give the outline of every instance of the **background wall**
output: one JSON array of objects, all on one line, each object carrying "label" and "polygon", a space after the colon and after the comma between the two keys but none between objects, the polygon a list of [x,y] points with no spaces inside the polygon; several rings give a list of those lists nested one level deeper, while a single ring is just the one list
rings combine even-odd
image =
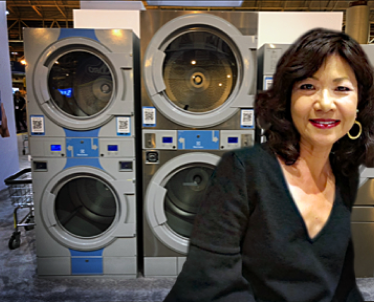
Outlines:
[{"label": "background wall", "polygon": [[132,29],[137,36],[140,37],[140,14],[138,10],[113,10],[91,9],[80,9],[78,10],[73,10],[74,22],[74,28],[84,28],[107,29]]},{"label": "background wall", "polygon": [[14,111],[12,90],[11,73],[9,53],[7,29],[6,6],[6,1],[0,1],[0,81],[1,101],[3,104],[6,114],[8,127],[10,135],[9,137],[0,137],[0,190],[5,189],[4,179],[13,174],[19,170],[19,162],[18,155],[17,138],[15,126]]},{"label": "background wall", "polygon": [[326,28],[341,31],[343,22],[343,12],[268,12],[259,12],[259,24],[258,47],[259,48],[265,43],[271,43],[288,44],[292,43],[300,36],[307,31],[313,28],[318,27]]}]

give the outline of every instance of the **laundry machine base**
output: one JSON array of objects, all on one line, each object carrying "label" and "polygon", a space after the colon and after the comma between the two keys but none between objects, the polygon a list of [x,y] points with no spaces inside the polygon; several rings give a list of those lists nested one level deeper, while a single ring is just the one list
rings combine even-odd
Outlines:
[{"label": "laundry machine base", "polygon": [[144,277],[175,277],[179,275],[186,260],[186,257],[144,257]]},{"label": "laundry machine base", "polygon": [[39,276],[52,277],[62,276],[67,277],[85,277],[89,276],[94,277],[110,277],[133,278],[137,278],[137,261],[136,257],[75,257],[37,257],[37,272]]}]

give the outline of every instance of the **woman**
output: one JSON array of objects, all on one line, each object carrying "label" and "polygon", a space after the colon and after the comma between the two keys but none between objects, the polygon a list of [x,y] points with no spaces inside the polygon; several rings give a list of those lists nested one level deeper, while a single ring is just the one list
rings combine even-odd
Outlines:
[{"label": "woman", "polygon": [[373,70],[360,46],[344,33],[321,29],[315,29],[300,37],[279,61],[271,90],[258,94],[255,106],[257,118],[266,131],[267,143],[226,153],[218,165],[212,177],[209,189],[196,217],[187,260],[174,286],[165,301],[298,301],[363,301],[356,285],[353,263],[353,252],[350,227],[350,212],[357,193],[359,164],[373,163]]}]

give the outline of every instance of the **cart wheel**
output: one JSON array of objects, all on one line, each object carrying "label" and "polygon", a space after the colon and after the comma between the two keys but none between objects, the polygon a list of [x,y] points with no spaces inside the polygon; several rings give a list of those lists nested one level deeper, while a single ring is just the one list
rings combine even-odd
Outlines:
[{"label": "cart wheel", "polygon": [[25,155],[26,151],[25,153],[25,149],[22,150],[23,155]]},{"label": "cart wheel", "polygon": [[[29,223],[34,223],[34,216],[31,216],[24,222]],[[26,231],[33,230],[34,228],[34,226],[26,226],[24,227]]]},{"label": "cart wheel", "polygon": [[9,249],[15,249],[19,247],[20,247],[21,240],[20,236],[20,232],[17,232],[13,233],[13,234],[9,240],[8,245]]}]

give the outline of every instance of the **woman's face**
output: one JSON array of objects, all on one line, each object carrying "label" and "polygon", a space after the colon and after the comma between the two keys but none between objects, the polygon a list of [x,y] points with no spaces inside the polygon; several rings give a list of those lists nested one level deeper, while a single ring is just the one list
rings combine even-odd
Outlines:
[{"label": "woman's face", "polygon": [[300,144],[312,148],[331,148],[333,144],[346,134],[352,127],[356,117],[356,112],[358,101],[358,92],[357,81],[354,72],[345,60],[338,55],[331,55],[325,61],[317,72],[311,77],[294,84],[291,96],[291,114],[293,122],[300,135]]}]

